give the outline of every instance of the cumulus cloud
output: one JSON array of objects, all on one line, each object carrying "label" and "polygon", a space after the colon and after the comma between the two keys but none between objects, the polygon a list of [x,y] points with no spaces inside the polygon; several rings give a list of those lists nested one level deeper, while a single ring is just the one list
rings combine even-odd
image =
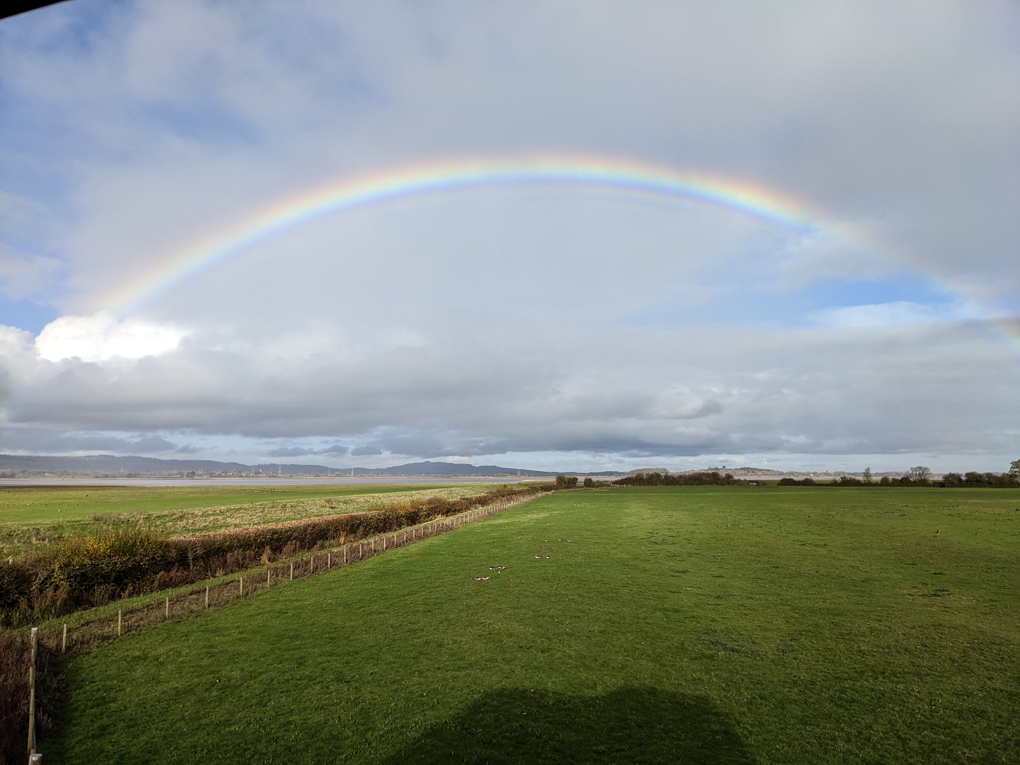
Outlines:
[{"label": "cumulus cloud", "polygon": [[117,320],[106,313],[87,316],[63,316],[46,325],[35,340],[35,346],[40,357],[49,361],[76,358],[86,362],[95,362],[118,358],[133,360],[162,354],[175,348],[186,333],[182,330],[172,326],[137,319]]}]

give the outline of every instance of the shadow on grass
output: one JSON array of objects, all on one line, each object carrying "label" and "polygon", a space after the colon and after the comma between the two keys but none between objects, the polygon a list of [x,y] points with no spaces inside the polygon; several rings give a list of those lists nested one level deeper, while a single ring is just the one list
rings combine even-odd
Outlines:
[{"label": "shadow on grass", "polygon": [[750,764],[755,762],[733,726],[708,699],[645,688],[624,688],[599,697],[569,696],[546,691],[502,688],[480,696],[459,716],[435,726],[412,744],[383,762],[388,763],[501,763],[535,762],[578,763],[719,763]]}]

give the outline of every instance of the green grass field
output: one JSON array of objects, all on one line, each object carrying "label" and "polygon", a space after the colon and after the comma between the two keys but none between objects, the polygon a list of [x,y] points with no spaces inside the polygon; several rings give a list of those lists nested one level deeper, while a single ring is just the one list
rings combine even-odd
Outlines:
[{"label": "green grass field", "polygon": [[149,488],[143,487],[90,487],[0,488],[0,556],[19,555],[65,536],[74,536],[141,524],[164,536],[185,535],[362,510],[381,505],[428,497],[450,498],[484,493],[496,487],[484,484],[457,483],[446,485],[326,485],[262,487],[237,486]]},{"label": "green grass field", "polygon": [[48,762],[207,763],[460,762],[1017,763],[1020,740],[1020,492],[1014,490],[706,488],[610,490],[557,494],[354,566],[300,581],[187,621],[153,629],[66,664],[70,692],[59,733],[39,742]]}]

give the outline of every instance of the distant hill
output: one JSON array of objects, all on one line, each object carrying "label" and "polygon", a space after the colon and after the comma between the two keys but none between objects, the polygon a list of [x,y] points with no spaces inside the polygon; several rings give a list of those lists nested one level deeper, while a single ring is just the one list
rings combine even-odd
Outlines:
[{"label": "distant hill", "polygon": [[425,475],[476,476],[506,475],[511,476],[553,476],[553,472],[501,467],[492,465],[482,466],[427,461],[383,468],[367,468],[359,467],[338,469],[323,465],[305,464],[267,463],[254,465],[210,460],[164,459],[147,457],[104,455],[76,456],[0,455],[0,470],[24,473],[252,473],[287,475],[302,475],[327,474],[377,476],[421,476]]}]

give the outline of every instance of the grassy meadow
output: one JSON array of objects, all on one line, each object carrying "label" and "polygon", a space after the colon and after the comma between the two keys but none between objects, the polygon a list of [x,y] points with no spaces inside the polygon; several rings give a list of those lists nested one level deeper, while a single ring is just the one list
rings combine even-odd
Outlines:
[{"label": "grassy meadow", "polygon": [[67,536],[80,536],[142,525],[162,536],[188,535],[365,510],[385,504],[434,497],[447,499],[483,493],[492,489],[493,485],[459,483],[447,485],[348,485],[170,487],[0,487],[0,556],[17,556]]},{"label": "grassy meadow", "polygon": [[1020,490],[707,487],[620,489],[559,493],[355,565],[299,581],[179,623],[154,628],[66,663],[67,694],[57,732],[39,743],[48,761],[160,763],[395,763],[486,762],[898,763],[1017,762],[1020,733]]}]

